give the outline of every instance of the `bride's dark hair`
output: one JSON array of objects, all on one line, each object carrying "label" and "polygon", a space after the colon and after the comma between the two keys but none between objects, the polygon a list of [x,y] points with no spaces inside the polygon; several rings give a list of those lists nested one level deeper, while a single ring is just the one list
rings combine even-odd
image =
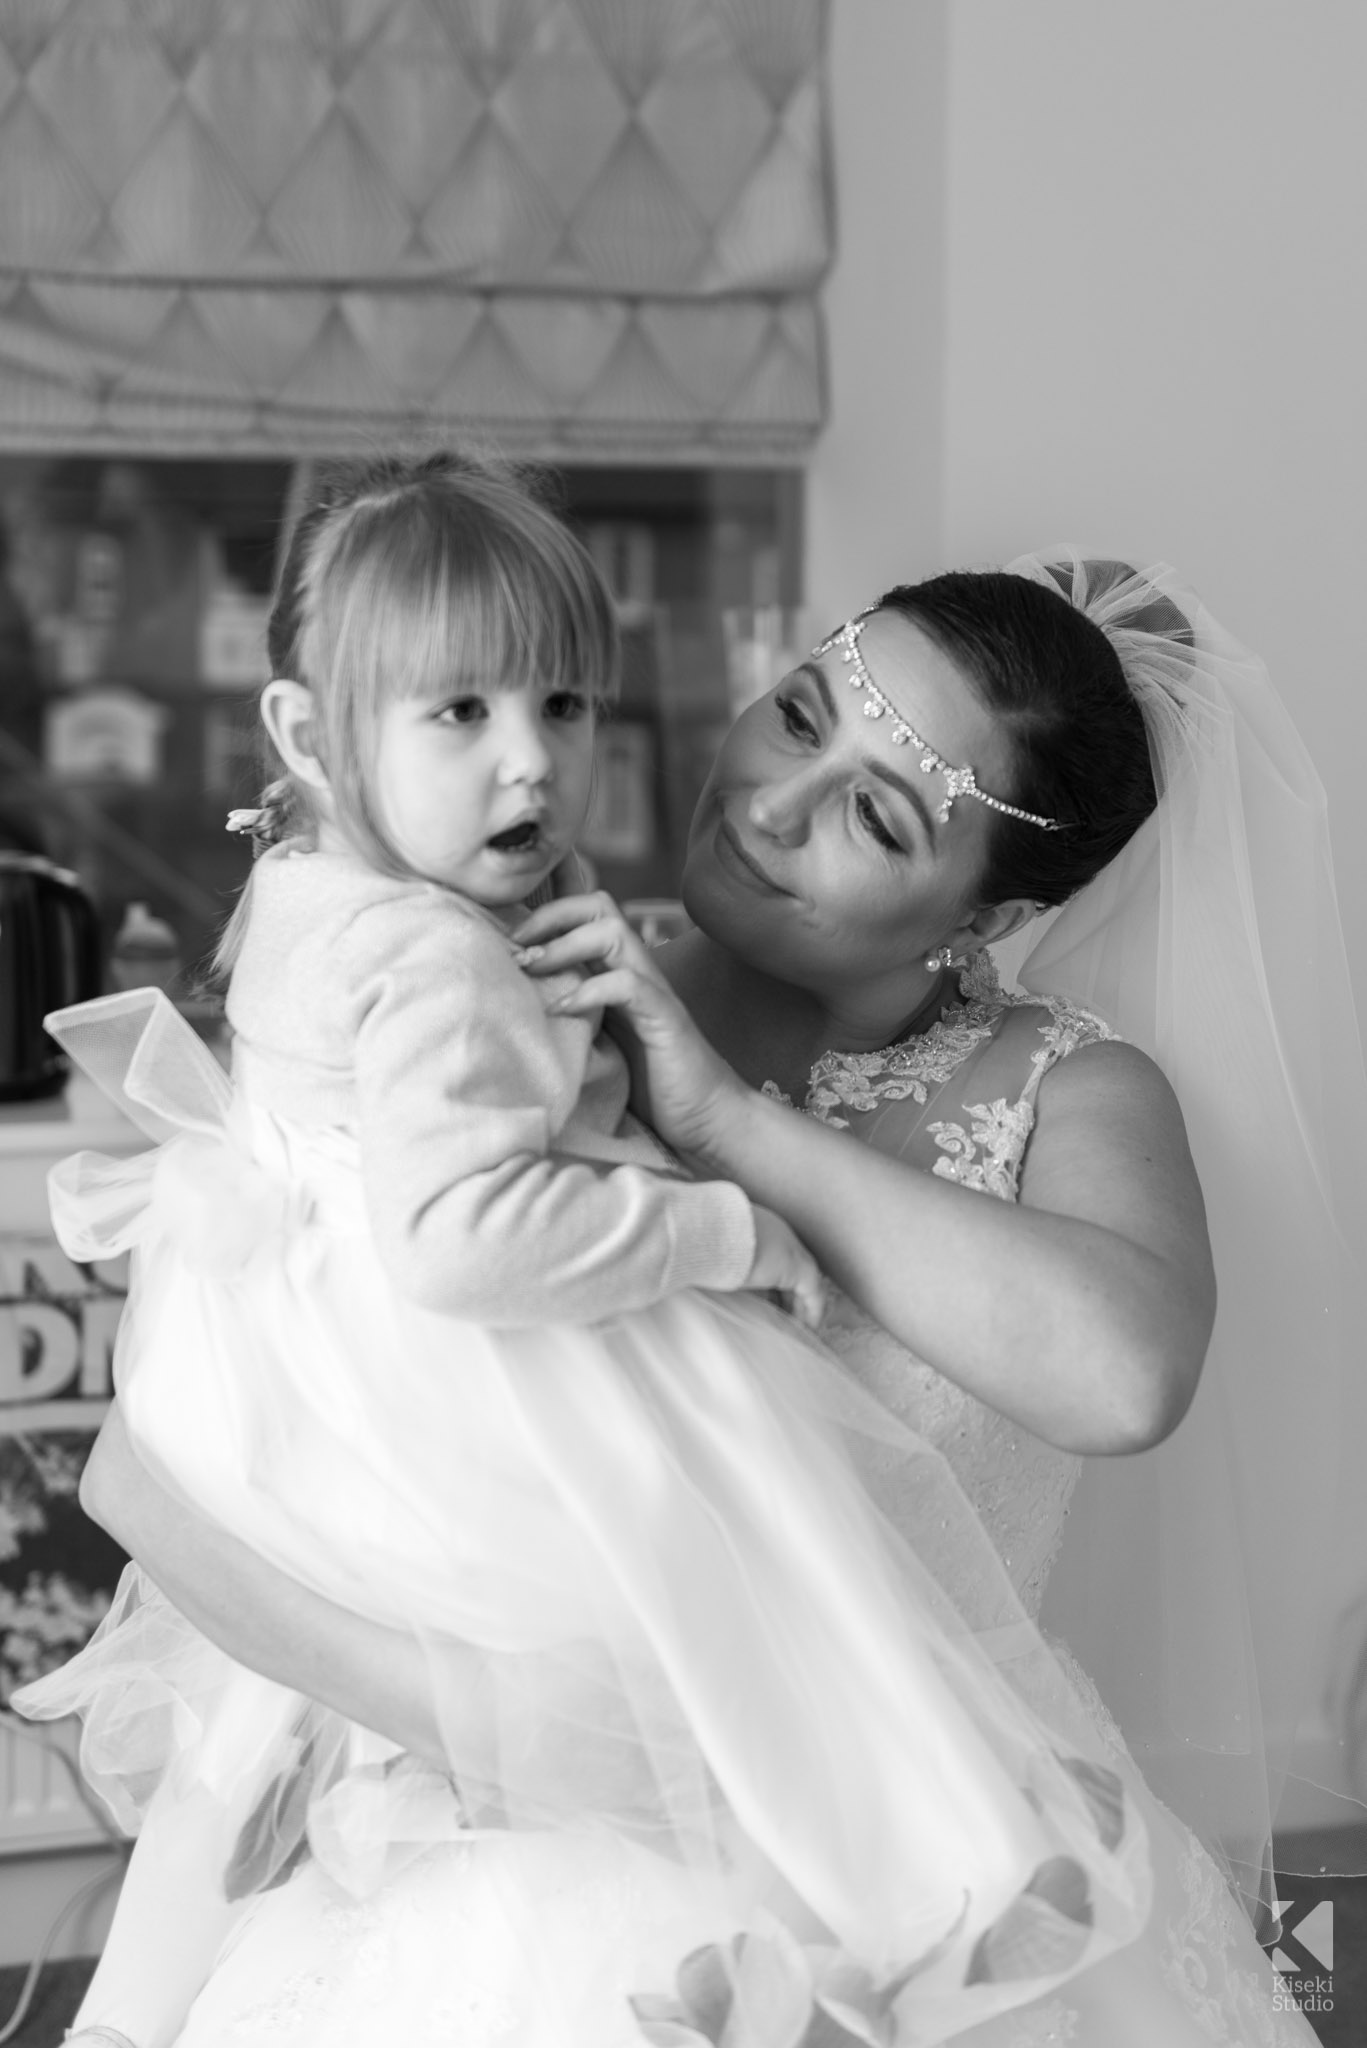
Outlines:
[{"label": "bride's dark hair", "polygon": [[[1061,903],[1089,882],[1121,850],[1156,806],[1157,797],[1143,717],[1107,634],[1060,593],[1024,575],[993,571],[948,573],[889,591],[878,604],[918,625],[962,670],[988,708],[1000,717],[1010,736],[1013,760],[1010,785],[998,793],[1029,811],[1060,820],[1063,829],[1051,831],[994,813],[986,865],[978,887],[985,904],[1026,896],[1043,906]],[[1189,640],[1190,626],[1175,605],[1155,592],[1155,603],[1138,624]],[[1133,574],[1124,564],[1090,564],[1108,584]]]}]

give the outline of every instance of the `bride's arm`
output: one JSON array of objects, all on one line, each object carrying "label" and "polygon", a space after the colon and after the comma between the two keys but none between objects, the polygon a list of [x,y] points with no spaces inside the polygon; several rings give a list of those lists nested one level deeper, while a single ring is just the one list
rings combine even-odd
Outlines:
[{"label": "bride's arm", "polygon": [[1132,1047],[1112,1042],[1079,1050],[1049,1072],[1042,1085],[1018,1205],[1002,1203],[879,1152],[748,1088],[702,1037],[660,972],[605,901],[595,903],[591,933],[571,904],[538,914],[527,936],[546,947],[533,972],[578,959],[594,970],[565,1008],[612,1004],[630,1025],[639,1105],[658,1130],[702,1174],[736,1180],[756,1203],[778,1210],[809,1245],[828,1274],[888,1330],[946,1376],[1049,1441],[1081,1453],[1131,1452],[1154,1444],[1177,1425],[1195,1390],[1214,1319],[1214,1282],[1202,1200],[1176,1099],[1157,1066]]},{"label": "bride's arm", "polygon": [[1146,1449],[1175,1428],[1195,1391],[1213,1323],[1215,1289],[1202,1201],[1177,1104],[1157,1067],[1130,1046],[1106,1044],[1076,1051],[1042,1083],[1017,1205],[998,1201],[893,1158],[739,1086],[727,1091],[693,1160],[700,1170],[727,1175],[784,1215],[832,1277],[887,1329],[954,1381],[1060,1447],[1091,1454]]},{"label": "bride's arm", "polygon": [[443,1753],[431,1704],[431,1687],[421,1649],[412,1637],[362,1619],[294,1582],[227,1534],[197,1516],[159,1486],[136,1459],[115,1404],[88,1459],[80,1494],[82,1508],[132,1555],[171,1602],[215,1644],[244,1665],[345,1714],[432,1761],[442,1763]]},{"label": "bride's arm", "polygon": [[[381,1734],[445,1772],[452,1768],[439,1726],[455,1737],[462,1754],[488,1754],[498,1687],[488,1685],[487,1657],[475,1647],[447,1639],[423,1648],[412,1635],[363,1619],[301,1585],[164,1491],[139,1463],[115,1404],[91,1452],[79,1495],[84,1510],[126,1548],[168,1599],[211,1641],[241,1664]],[[626,1813],[638,1812],[651,1783],[649,1757],[639,1744],[623,1738],[624,1728],[589,1660],[578,1673],[579,1697],[566,1690],[575,1676],[562,1673],[565,1721],[559,1733],[555,1764],[568,1776],[581,1774],[599,1802],[616,1798]],[[440,1694],[444,1720],[440,1725],[433,1703]]]},{"label": "bride's arm", "polygon": [[1106,1044],[1077,1051],[1045,1077],[1017,1204],[1012,1205],[931,1175],[736,1084],[722,1091],[689,1156],[697,1170],[736,1179],[755,1201],[779,1210],[832,1278],[880,1323],[946,1376],[1048,1440],[1079,1453],[1125,1452],[1149,1447],[1176,1427],[1195,1390],[1213,1323],[1214,1287],[1203,1205],[1175,1098],[1156,1066],[1128,1045]]}]

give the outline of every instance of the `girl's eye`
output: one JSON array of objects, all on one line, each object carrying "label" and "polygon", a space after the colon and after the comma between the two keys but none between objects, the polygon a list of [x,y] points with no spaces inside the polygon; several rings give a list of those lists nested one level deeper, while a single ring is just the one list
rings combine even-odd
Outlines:
[{"label": "girl's eye", "polygon": [[586,716],[591,709],[590,700],[584,693],[564,690],[550,693],[545,700],[544,709],[547,717],[559,722],[572,722]]},{"label": "girl's eye", "polygon": [[779,694],[775,699],[775,704],[786,730],[795,737],[807,739],[816,738],[816,728],[806,713],[796,700]]},{"label": "girl's eye", "polygon": [[906,850],[888,829],[874,804],[867,794],[861,792],[856,799],[856,810],[861,822],[870,835],[888,850],[903,854]]},{"label": "girl's eye", "polygon": [[487,716],[487,707],[482,697],[471,695],[453,699],[443,705],[437,715],[440,721],[458,724],[467,724],[477,722]]}]

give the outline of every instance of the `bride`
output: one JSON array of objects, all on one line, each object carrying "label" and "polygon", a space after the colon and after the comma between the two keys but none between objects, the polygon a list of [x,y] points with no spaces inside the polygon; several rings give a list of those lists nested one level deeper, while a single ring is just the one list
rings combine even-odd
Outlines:
[{"label": "bride", "polygon": [[[1334,1386],[1334,1155],[1363,1129],[1342,963],[1313,775],[1260,670],[1163,569],[1140,574],[1063,551],[990,575],[947,576],[894,592],[845,626],[739,721],[720,753],[692,829],[683,893],[696,930],[646,956],[606,898],[566,898],[532,914],[522,932],[530,974],[586,970],[571,1006],[613,1005],[623,1019],[643,1113],[687,1161],[787,1215],[835,1283],[822,1335],[869,1390],[944,1455],[1034,1618],[1062,1545],[1068,1634],[1101,1690],[1060,1645],[1098,1740],[1123,1776],[1148,1828],[1155,1905],[1143,1936],[1056,1991],[959,2037],[987,2048],[1157,2048],[1314,2042],[1312,2030],[1276,1982],[1236,1896],[1266,1909],[1267,1802],[1257,1715],[1287,1727],[1314,1617],[1283,1593],[1322,1536],[1318,1525],[1269,1533],[1257,1506],[1312,1448],[1260,1375],[1295,1359],[1298,1411],[1320,1425]],[[628,1868],[568,1835],[519,1851],[515,1838],[435,1847],[365,1901],[350,1900],[311,1862],[247,1905],[181,2035],[182,2044],[415,2042],[559,2048],[555,1990],[604,1976],[650,1903]],[[417,1646],[316,1599],[162,1494],[134,1463],[115,1411],[90,1464],[83,1499],[185,1613],[240,1661],[350,1714],[419,1754],[441,1754]],[[642,2029],[661,2048],[749,2048],[750,2034],[703,1999]],[[884,2047],[867,2015],[857,2035],[805,2007],[777,2017],[755,2048]],[[1332,1120],[1319,1092],[1305,995],[1314,989],[1317,1032],[1345,1030]],[[1007,994],[987,951],[1062,904]],[[954,1554],[927,1560],[966,1616],[982,1613],[972,1562]],[[869,1445],[866,1482],[896,1518],[898,1470]],[[641,2038],[624,2008],[602,2039]],[[1143,1783],[1134,1755],[1153,1766],[1167,1805]],[[1030,1695],[1032,1630],[1015,1681]],[[1203,1378],[1217,1274],[1222,1306]]]}]

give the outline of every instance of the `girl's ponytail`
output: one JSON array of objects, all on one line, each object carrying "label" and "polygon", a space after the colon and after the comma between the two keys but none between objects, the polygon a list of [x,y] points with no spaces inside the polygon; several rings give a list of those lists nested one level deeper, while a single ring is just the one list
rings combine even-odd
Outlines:
[{"label": "girl's ponytail", "polygon": [[[331,495],[321,490],[301,513],[290,536],[267,629],[267,650],[272,676],[294,675],[301,631],[304,585],[309,552],[332,509]],[[227,830],[250,836],[254,859],[273,845],[308,830],[312,821],[307,807],[289,774],[275,776],[264,788],[257,806],[229,812]],[[210,984],[225,985],[243,945],[250,913],[251,879],[249,875],[213,952],[206,977]]]},{"label": "girl's ponytail", "polygon": [[[258,807],[234,810],[228,814],[227,830],[251,837],[254,860],[270,847],[307,829],[307,820],[301,818],[298,794],[292,778],[284,774],[265,786]],[[224,981],[229,976],[242,947],[248,921],[252,879],[249,875],[215,948],[207,977],[211,983]]]},{"label": "girl's ponytail", "polygon": [[254,858],[283,839],[298,835],[303,824],[299,816],[298,795],[291,776],[283,775],[274,780],[262,791],[258,806],[230,811],[226,827],[230,832],[250,836]]}]

